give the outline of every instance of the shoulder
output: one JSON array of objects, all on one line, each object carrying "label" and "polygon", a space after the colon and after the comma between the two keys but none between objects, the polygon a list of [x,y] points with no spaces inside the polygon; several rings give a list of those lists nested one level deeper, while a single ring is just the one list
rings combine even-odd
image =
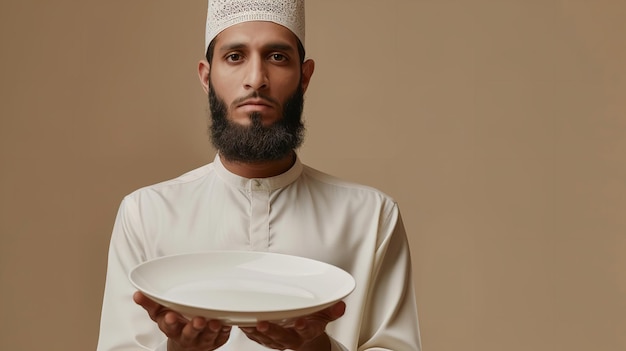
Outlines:
[{"label": "shoulder", "polygon": [[317,187],[341,196],[347,196],[347,198],[355,198],[358,200],[366,200],[379,202],[387,206],[396,206],[396,202],[394,198],[377,188],[341,178],[321,171],[305,165],[303,171],[303,179]]},{"label": "shoulder", "polygon": [[160,196],[171,194],[183,193],[189,191],[193,191],[193,189],[202,184],[214,174],[214,168],[212,163],[209,163],[185,173],[175,178],[143,187],[136,190],[127,195],[126,198],[132,198],[138,200],[145,197]]},{"label": "shoulder", "polygon": [[386,193],[374,187],[348,180],[305,166],[303,170],[303,180],[311,190],[311,197],[317,205],[321,204],[330,212],[345,218],[350,224],[346,227],[354,227],[358,223],[365,223],[367,228],[363,228],[362,233],[374,228],[377,238],[377,246],[393,233],[404,231],[399,206],[395,199]]},{"label": "shoulder", "polygon": [[389,195],[374,187],[348,180],[329,174],[306,165],[303,166],[303,176],[312,181],[324,184],[330,187],[334,187],[340,189],[345,189],[348,191],[354,191],[370,193],[373,195],[381,196],[387,198],[392,199]]}]

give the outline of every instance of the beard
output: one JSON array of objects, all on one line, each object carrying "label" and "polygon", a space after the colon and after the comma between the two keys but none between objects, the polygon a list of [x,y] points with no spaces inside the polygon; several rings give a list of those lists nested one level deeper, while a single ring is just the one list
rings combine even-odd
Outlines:
[{"label": "beard", "polygon": [[[282,116],[278,121],[268,126],[263,126],[261,113],[255,112],[250,114],[251,125],[246,126],[240,125],[231,121],[228,116],[228,108],[224,100],[219,97],[211,83],[209,78],[209,106],[212,123],[209,128],[212,143],[222,157],[230,161],[247,163],[279,160],[289,155],[302,144],[305,129],[301,119],[304,100],[302,87],[300,83],[293,94],[284,102]],[[252,97],[258,97],[259,93],[255,93]]]}]

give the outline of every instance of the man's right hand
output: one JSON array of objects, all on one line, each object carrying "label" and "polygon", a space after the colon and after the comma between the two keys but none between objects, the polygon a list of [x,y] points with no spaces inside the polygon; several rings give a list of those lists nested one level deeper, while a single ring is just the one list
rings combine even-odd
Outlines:
[{"label": "man's right hand", "polygon": [[168,338],[168,351],[209,351],[214,350],[225,344],[230,335],[231,327],[222,325],[220,321],[214,320],[208,321],[201,317],[195,317],[189,321],[178,313],[167,308],[151,300],[140,292],[136,292],[133,296],[134,301],[145,309],[148,313],[151,319],[156,322],[159,328]]}]

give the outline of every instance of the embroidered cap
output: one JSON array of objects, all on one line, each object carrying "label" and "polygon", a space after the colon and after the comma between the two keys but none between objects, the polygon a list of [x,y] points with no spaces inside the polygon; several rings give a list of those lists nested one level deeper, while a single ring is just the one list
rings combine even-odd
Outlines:
[{"label": "embroidered cap", "polygon": [[208,0],[208,11],[206,25],[205,50],[207,50],[210,43],[220,32],[227,28],[236,24],[251,21],[268,21],[276,23],[290,29],[298,38],[303,46],[305,39],[305,7],[304,0]]}]

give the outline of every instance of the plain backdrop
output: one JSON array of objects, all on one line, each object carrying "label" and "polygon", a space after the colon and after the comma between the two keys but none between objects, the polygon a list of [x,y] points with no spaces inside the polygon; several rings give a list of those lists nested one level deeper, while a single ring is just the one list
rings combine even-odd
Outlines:
[{"label": "plain backdrop", "polygon": [[[307,139],[300,153],[304,162],[326,172],[376,187],[392,195],[399,203],[410,238],[424,351],[588,351],[626,351],[626,54],[626,2],[618,0],[437,0],[308,0],[306,53],[318,63],[306,100]],[[0,15],[0,350],[93,350],[96,344],[109,238],[117,208],[123,196],[137,188],[177,176],[212,160],[214,153],[206,136],[207,103],[197,78],[197,62],[203,57],[205,0],[170,1],[158,0],[1,0]]]}]

